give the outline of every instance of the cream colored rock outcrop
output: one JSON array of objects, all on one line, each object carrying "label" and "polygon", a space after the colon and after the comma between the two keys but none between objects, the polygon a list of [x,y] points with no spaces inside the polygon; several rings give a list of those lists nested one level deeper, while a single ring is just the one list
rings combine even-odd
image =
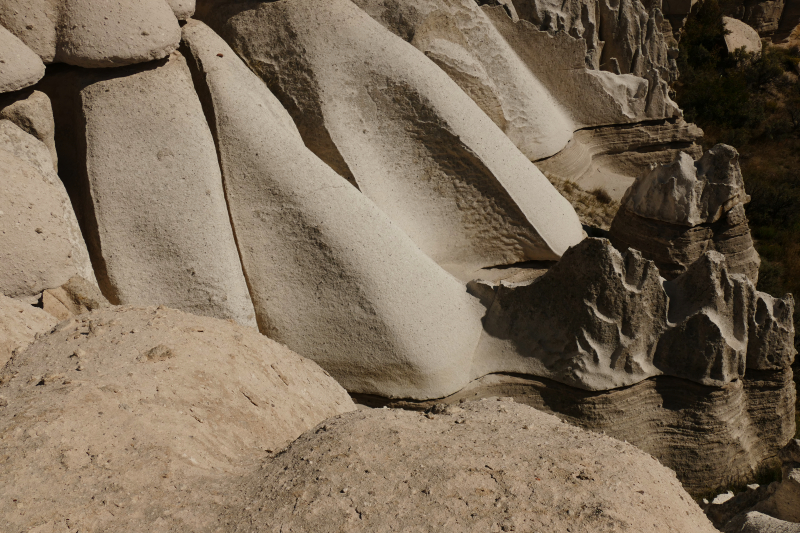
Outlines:
[{"label": "cream colored rock outcrop", "polygon": [[26,132],[43,142],[50,152],[54,168],[57,172],[57,153],[55,145],[55,126],[52,107],[49,98],[40,91],[30,89],[0,98],[0,119],[9,120]]},{"label": "cream colored rock outcrop", "polygon": [[177,48],[180,37],[180,28],[172,10],[165,0],[148,0],[101,2],[94,0],[6,0],[0,4],[0,23],[9,30],[40,56],[45,63],[61,62],[84,67],[114,67],[164,58]]},{"label": "cream colored rock outcrop", "polygon": [[643,452],[626,443],[565,424],[554,417],[528,407],[497,399],[432,409],[429,413],[382,409],[350,413],[328,420],[292,443],[287,450],[245,479],[242,500],[223,520],[239,532],[307,531],[322,532],[456,531],[465,532],[514,531],[558,531],[591,532],[625,530],[641,532],[712,533],[716,531],[690,496],[683,490],[674,473]]},{"label": "cream colored rock outcrop", "polygon": [[163,308],[122,308],[95,312],[64,322],[20,354],[4,369],[0,387],[0,477],[0,530],[21,531],[36,527],[54,530],[166,532],[183,531],[214,531],[228,491],[221,491],[220,480],[247,474],[257,461],[327,418],[355,409],[347,393],[315,363],[262,336],[252,328]]},{"label": "cream colored rock outcrop", "polygon": [[40,58],[14,35],[0,25],[0,93],[15,91],[33,85],[44,76],[45,68]]},{"label": "cream colored rock outcrop", "polygon": [[43,143],[7,120],[0,120],[0,188],[4,192],[0,197],[0,265],[0,293],[32,304],[45,289],[58,287],[76,275],[95,281],[89,257],[72,206],[62,183],[54,170],[50,153]]},{"label": "cream colored rock outcrop", "polygon": [[198,3],[197,17],[216,29],[268,85],[292,115],[306,144],[337,172],[350,179],[440,265],[459,275],[477,268],[532,259],[555,259],[582,238],[582,228],[571,206],[455,82],[414,47],[396,37],[347,0],[300,0],[291,2],[251,3],[230,7],[210,1]]},{"label": "cream colored rock outcrop", "polygon": [[[40,309],[0,294],[0,371],[15,352],[23,351],[35,338],[39,334],[44,334],[59,322],[55,317]],[[0,409],[2,409],[2,400],[0,400]]]},{"label": "cream colored rock outcrop", "polygon": [[259,78],[251,72],[219,36],[201,22],[191,21],[184,28],[184,43],[216,138],[231,217],[261,331],[322,365],[350,391],[398,397],[430,398],[453,393],[467,383],[469,362],[480,335],[481,305],[464,291],[464,287],[420,251],[409,238],[368,199],[306,148],[290,116]]},{"label": "cream colored rock outcrop", "polygon": [[757,31],[746,23],[731,17],[723,17],[723,22],[726,30],[730,31],[725,37],[725,43],[729,53],[731,53],[740,48],[752,53],[761,51],[762,45],[760,37]]},{"label": "cream colored rock outcrop", "polygon": [[228,216],[215,145],[183,57],[175,52],[168,61],[120,70],[71,70],[49,77],[43,89],[51,96],[63,136],[56,139],[63,164],[61,174],[76,206],[102,291],[113,304],[152,305],[163,304],[200,315],[233,319],[245,325],[255,325],[255,318]]}]

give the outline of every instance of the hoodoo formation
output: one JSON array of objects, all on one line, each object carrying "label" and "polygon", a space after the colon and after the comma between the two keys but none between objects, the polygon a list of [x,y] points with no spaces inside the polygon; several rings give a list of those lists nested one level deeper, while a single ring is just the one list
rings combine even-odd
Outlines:
[{"label": "hoodoo formation", "polygon": [[[737,146],[710,141],[676,102],[684,29],[703,2],[499,0],[27,0],[0,0],[0,530],[48,532],[594,531],[767,532],[800,530],[800,451],[796,423],[794,298],[791,294],[770,294],[748,215],[749,184]],[[766,53],[758,36],[793,43],[800,17],[795,0],[727,5],[719,49],[732,56]]]}]

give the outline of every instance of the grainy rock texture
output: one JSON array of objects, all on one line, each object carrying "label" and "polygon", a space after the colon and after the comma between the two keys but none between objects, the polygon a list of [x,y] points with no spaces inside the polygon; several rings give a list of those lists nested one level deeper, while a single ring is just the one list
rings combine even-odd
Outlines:
[{"label": "grainy rock texture", "polygon": [[768,515],[756,511],[752,511],[737,517],[726,525],[723,531],[726,533],[800,533],[800,524],[788,522],[774,518]]},{"label": "grainy rock texture", "polygon": [[349,178],[423,250],[438,263],[457,275],[482,267],[534,259],[555,259],[583,237],[576,212],[489,118],[441,69],[408,43],[395,36],[348,0],[302,0],[270,3],[254,2],[230,6],[208,0],[198,3],[197,16],[218,31],[279,98],[295,120],[306,145],[340,174]]},{"label": "grainy rock texture", "polygon": [[669,48],[669,37],[662,32],[663,18],[659,3],[633,1],[629,2],[616,2],[605,0],[595,3],[578,0],[561,1],[551,0],[513,0],[520,19],[531,22],[540,29],[552,32],[563,31],[576,38],[584,40],[586,44],[586,64],[593,68],[618,73],[643,76],[652,69],[657,69],[665,80],[677,77],[677,67],[674,60],[675,54]]},{"label": "grainy rock texture", "polygon": [[632,386],[606,391],[587,391],[546,379],[520,375],[492,374],[476,380],[452,397],[426,402],[388,401],[379,398],[358,396],[359,401],[376,406],[386,405],[414,409],[429,407],[439,402],[452,403],[489,397],[508,396],[519,402],[556,415],[571,424],[624,440],[659,459],[661,463],[674,470],[686,490],[695,495],[706,494],[711,490],[752,478],[766,464],[774,460],[779,450],[794,436],[795,390],[791,369],[778,371],[747,371],[744,378],[720,387],[711,388],[688,380],[666,376],[657,376]]},{"label": "grainy rock texture", "polygon": [[241,505],[226,517],[225,523],[235,531],[373,531],[558,531],[591,532],[627,529],[644,532],[714,532],[714,529],[671,472],[649,456],[631,446],[605,436],[582,431],[534,409],[506,401],[484,401],[433,410],[430,414],[391,410],[360,411],[333,418],[300,437],[272,461],[246,480]]},{"label": "grainy rock texture", "polygon": [[619,249],[633,248],[642,252],[645,257],[655,261],[664,277],[671,279],[683,272],[707,250],[716,250],[724,255],[732,272],[745,274],[755,283],[758,278],[759,257],[754,248],[743,206],[749,199],[745,191],[738,160],[738,153],[728,145],[717,145],[696,162],[687,154],[679,154],[672,163],[655,168],[648,174],[637,179],[624,196],[621,207],[611,227],[610,238]]},{"label": "grainy rock texture", "polygon": [[432,398],[452,394],[469,381],[469,362],[480,335],[481,305],[466,293],[463,286],[427,257],[367,198],[313,154],[304,144],[288,113],[259,78],[251,72],[221,38],[200,21],[190,21],[184,28],[184,41],[217,143],[231,218],[262,333],[317,361],[350,391],[381,394],[392,397]]},{"label": "grainy rock texture", "polygon": [[66,321],[18,355],[3,369],[0,411],[0,476],[0,530],[21,531],[36,527],[54,531],[214,531],[226,495],[216,483],[248,473],[255,461],[327,418],[355,408],[345,391],[316,365],[247,327],[168,309],[121,307],[97,312]]},{"label": "grainy rock texture", "polygon": [[61,62],[88,68],[121,66],[164,58],[177,48],[180,38],[180,28],[172,10],[165,0],[144,0],[117,2],[98,2],[94,0],[6,0],[0,4],[0,23],[29,47],[46,63]]},{"label": "grainy rock texture", "polygon": [[791,522],[796,524],[800,523],[800,440],[795,439],[791,441],[779,452],[779,458],[782,462],[782,480],[775,483],[775,489],[769,497],[755,506],[753,510],[764,513],[783,521]]},{"label": "grainy rock texture", "polygon": [[33,85],[43,77],[45,72],[44,65],[32,50],[4,27],[0,26],[0,93],[15,91]]},{"label": "grainy rock texture", "polygon": [[729,33],[724,36],[725,43],[729,53],[733,53],[737,49],[742,48],[747,52],[755,53],[761,51],[762,45],[760,37],[757,31],[747,24],[737,19],[729,17],[723,17],[723,21],[725,28]]},{"label": "grainy rock texture", "polygon": [[545,377],[587,390],[604,390],[632,385],[661,372],[652,364],[655,347],[667,326],[667,298],[657,268],[634,251],[624,257],[605,240],[591,238],[572,248],[542,277],[529,284],[500,285],[490,299],[484,323],[485,331],[475,357],[472,377],[477,378],[492,372],[518,373]]},{"label": "grainy rock texture", "polygon": [[64,320],[88,312],[111,306],[97,287],[79,276],[75,276],[62,286],[52,289],[45,290],[42,294],[42,309],[60,320]]},{"label": "grainy rock texture", "polygon": [[0,120],[0,184],[3,193],[0,197],[0,253],[0,293],[32,303],[36,300],[43,290],[60,286],[74,276],[79,275],[89,280],[95,279],[84,242],[71,204],[63,185],[54,171],[50,152],[42,142],[22,130],[9,120]]},{"label": "grainy rock texture", "polygon": [[574,182],[587,192],[599,189],[605,190],[613,200],[620,200],[636,178],[649,173],[653,165],[662,165],[672,162],[679,152],[685,152],[697,160],[702,154],[702,148],[695,143],[703,136],[703,131],[695,125],[678,118],[657,123],[605,126],[579,130],[565,148],[554,156],[535,163],[549,177]]},{"label": "grainy rock texture", "polygon": [[40,140],[49,149],[53,164],[53,168],[57,171],[57,152],[55,146],[55,125],[51,103],[48,97],[42,92],[30,89],[10,95],[0,96],[0,119],[8,120],[12,122],[24,131]]},{"label": "grainy rock texture", "polygon": [[785,6],[788,2],[785,0],[737,0],[721,4],[723,8],[723,13],[740,20],[757,31],[759,35],[767,36],[771,35],[778,31]]},{"label": "grainy rock texture", "polygon": [[194,14],[195,8],[195,0],[166,0],[169,5],[172,9],[177,19],[182,21],[187,20]]},{"label": "grainy rock texture", "polygon": [[50,330],[58,321],[55,317],[42,310],[19,301],[0,294],[0,370],[16,351],[21,351],[34,341],[35,337]]},{"label": "grainy rock texture", "polygon": [[113,304],[149,305],[164,304],[200,315],[231,318],[245,325],[255,325],[255,318],[230,223],[214,142],[184,59],[176,51],[169,60],[124,69],[104,70],[69,69],[48,78],[42,87],[52,98],[58,128],[56,138],[63,178],[79,216],[102,292]]}]

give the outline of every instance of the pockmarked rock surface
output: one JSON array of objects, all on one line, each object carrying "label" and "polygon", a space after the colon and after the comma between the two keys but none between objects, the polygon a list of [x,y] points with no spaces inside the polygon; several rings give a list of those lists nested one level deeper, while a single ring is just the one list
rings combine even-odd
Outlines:
[{"label": "pockmarked rock surface", "polygon": [[634,248],[641,251],[645,257],[655,261],[664,277],[671,279],[683,272],[707,250],[716,250],[725,256],[731,272],[747,275],[753,282],[757,282],[760,259],[754,247],[743,205],[749,201],[744,186],[736,150],[729,146],[720,144],[709,150],[696,162],[687,153],[678,154],[672,163],[655,168],[649,173],[637,179],[626,193],[610,231],[610,239],[620,249]]},{"label": "pockmarked rock surface", "polygon": [[44,144],[8,120],[0,120],[0,182],[3,193],[0,197],[0,265],[0,293],[32,304],[45,289],[58,287],[76,275],[95,281],[88,253],[66,190],[54,170],[50,153]]},{"label": "pockmarked rock surface", "polygon": [[40,91],[30,89],[26,91],[21,91],[11,95],[0,96],[0,119],[8,120],[12,122],[24,131],[40,140],[49,149],[53,164],[53,168],[57,171],[57,152],[55,146],[55,126],[51,102],[47,96]]},{"label": "pockmarked rock surface", "polygon": [[44,76],[45,68],[40,58],[21,41],[4,27],[0,26],[0,93],[11,92],[33,85]]},{"label": "pockmarked rock surface", "polygon": [[245,480],[241,503],[223,519],[233,531],[252,532],[285,530],[326,532],[341,531],[558,531],[591,532],[624,529],[646,532],[716,532],[672,472],[633,446],[567,425],[552,416],[512,402],[492,400],[434,409],[427,414],[383,409],[356,412],[329,419],[291,444],[286,450]]},{"label": "pockmarked rock surface", "polygon": [[48,78],[42,86],[53,102],[58,127],[56,141],[62,168],[61,176],[76,208],[102,292],[112,304],[164,305],[201,315],[233,319],[245,325],[255,325],[255,318],[229,219],[215,145],[184,58],[176,52],[167,60],[148,65],[109,70],[69,69]]},{"label": "pockmarked rock surface", "polygon": [[[134,2],[98,2],[94,0],[8,0],[0,4],[0,23],[29,47],[46,63],[59,62],[88,68],[114,67],[150,61],[164,58],[177,48],[180,38],[180,29],[174,13],[165,0],[138,0]],[[189,2],[176,0],[176,4],[185,4]]]},{"label": "pockmarked rock surface", "polygon": [[266,83],[291,114],[306,145],[337,172],[351,180],[428,255],[451,272],[460,276],[478,268],[535,259],[555,259],[584,236],[576,213],[544,177],[461,88],[421,52],[390,32],[348,0],[305,0],[269,3],[255,2],[231,6],[208,0],[197,5],[197,18],[213,27]]},{"label": "pockmarked rock surface", "polygon": [[248,473],[255,462],[326,418],[355,409],[347,393],[317,365],[247,327],[165,308],[118,307],[67,320],[14,358],[2,371],[0,390],[0,456],[6,458],[0,466],[0,530],[20,531],[35,527],[75,531],[214,531],[226,497],[218,483]]},{"label": "pockmarked rock surface", "polygon": [[35,337],[48,331],[59,321],[53,316],[40,309],[0,294],[0,370],[14,353],[23,350],[34,341]]},{"label": "pockmarked rock surface", "polygon": [[433,398],[453,393],[469,381],[469,361],[480,336],[482,306],[464,291],[464,286],[431,260],[365,196],[308,150],[287,111],[217,34],[200,21],[190,21],[184,28],[185,49],[217,143],[230,213],[261,331],[323,366],[350,391],[400,397]]}]

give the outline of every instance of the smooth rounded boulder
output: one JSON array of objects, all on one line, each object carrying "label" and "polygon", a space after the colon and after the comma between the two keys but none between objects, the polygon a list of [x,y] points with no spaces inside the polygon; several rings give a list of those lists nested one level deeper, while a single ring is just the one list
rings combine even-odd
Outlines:
[{"label": "smooth rounded boulder", "polygon": [[0,66],[0,93],[11,92],[33,85],[44,76],[45,68],[40,58],[21,41],[4,27],[0,26]]},{"label": "smooth rounded boulder", "polygon": [[164,58],[177,48],[180,38],[180,27],[171,7],[165,0],[144,0],[113,2],[98,2],[94,0],[8,0],[0,3],[0,23],[34,51],[45,63],[60,62],[87,68],[115,67],[150,61]]},{"label": "smooth rounded boulder", "polygon": [[347,393],[317,365],[253,330],[227,321],[189,315],[173,309],[117,307],[66,320],[10,361],[0,377],[0,478],[0,530],[21,532],[35,526],[56,531],[212,531],[226,495],[221,489],[223,481],[249,473],[257,461],[328,417],[355,409]]},{"label": "smooth rounded boulder", "polygon": [[482,308],[477,301],[466,293],[464,286],[431,260],[374,203],[326,165],[305,146],[288,112],[220,37],[200,21],[190,21],[184,28],[185,51],[215,134],[230,213],[261,331],[323,366],[350,391],[395,397],[430,398],[451,394],[469,382],[469,362],[480,337]]},{"label": "smooth rounded boulder", "polygon": [[478,268],[531,260],[554,260],[584,237],[576,211],[467,94],[443,71],[416,48],[387,30],[349,0],[296,0],[289,2],[249,2],[232,6],[209,0],[198,3],[196,16],[218,32],[269,87],[293,117],[306,145],[331,167],[354,184],[384,212],[428,255],[454,275],[468,281]]},{"label": "smooth rounded boulder", "polygon": [[560,531],[585,532],[612,531],[712,533],[716,530],[667,467],[629,444],[573,427],[530,407],[496,399],[433,409],[427,413],[382,409],[353,412],[328,420],[305,434],[242,483],[240,501],[230,507],[223,524],[232,531],[253,533],[286,531],[327,532],[453,531],[470,532],[509,531]]}]

